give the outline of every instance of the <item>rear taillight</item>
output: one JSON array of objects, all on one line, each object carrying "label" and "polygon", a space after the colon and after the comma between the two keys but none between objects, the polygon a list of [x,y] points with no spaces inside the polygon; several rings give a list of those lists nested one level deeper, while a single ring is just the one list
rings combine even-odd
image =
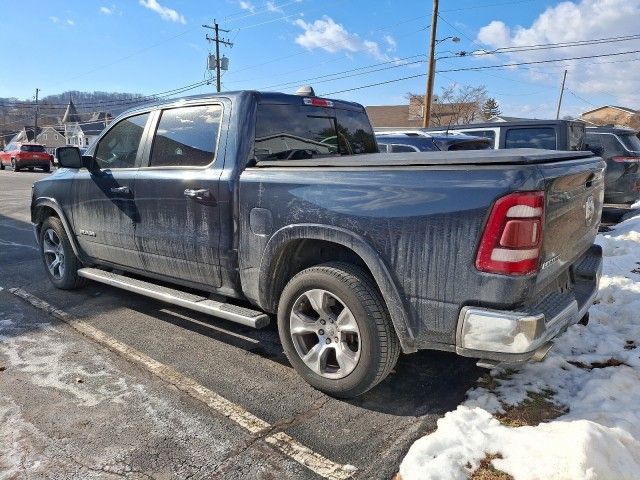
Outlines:
[{"label": "rear taillight", "polygon": [[540,191],[511,193],[497,200],[493,206],[482,235],[476,259],[476,269],[485,272],[512,275],[525,275],[537,271],[539,261],[544,221],[544,192]]},{"label": "rear taillight", "polygon": [[619,163],[640,163],[640,157],[635,157],[615,156],[617,157],[612,157],[612,161]]}]

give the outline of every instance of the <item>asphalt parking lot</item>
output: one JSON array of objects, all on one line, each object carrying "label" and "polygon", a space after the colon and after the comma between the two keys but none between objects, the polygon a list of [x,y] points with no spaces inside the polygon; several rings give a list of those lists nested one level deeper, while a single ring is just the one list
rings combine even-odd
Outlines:
[{"label": "asphalt parking lot", "polygon": [[268,433],[283,432],[313,452],[353,472],[353,478],[374,479],[392,477],[409,446],[418,438],[435,428],[437,419],[457,406],[482,372],[472,361],[436,351],[401,356],[395,370],[385,381],[364,396],[352,401],[336,400],[312,389],[296,375],[282,352],[275,327],[255,330],[95,283],[75,292],[55,290],[46,279],[30,224],[29,211],[31,184],[45,173],[0,171],[0,386],[0,440],[0,470],[49,478],[108,478],[114,476],[133,478],[322,478],[319,474],[265,440],[265,434],[248,431],[205,403],[80,333],[8,291],[17,287],[189,379],[271,425]]}]

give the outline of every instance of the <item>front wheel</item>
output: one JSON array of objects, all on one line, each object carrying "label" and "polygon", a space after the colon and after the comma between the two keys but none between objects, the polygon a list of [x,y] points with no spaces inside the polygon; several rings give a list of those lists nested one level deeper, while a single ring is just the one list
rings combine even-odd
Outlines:
[{"label": "front wheel", "polygon": [[12,169],[15,173],[16,172],[20,171],[20,168],[18,167],[15,159],[12,159],[11,162]]},{"label": "front wheel", "polygon": [[3,162],[2,161],[1,159],[0,162],[0,170],[5,170],[5,166]]},{"label": "front wheel", "polygon": [[49,217],[44,221],[40,231],[40,247],[44,266],[50,280],[56,288],[68,290],[78,288],[84,284],[84,278],[78,276],[77,272],[82,266],[80,260],[76,257],[65,230],[60,220],[56,217]]},{"label": "front wheel", "polygon": [[294,276],[284,289],[279,303],[278,316],[279,335],[286,355],[297,372],[312,386],[333,396],[346,398],[355,397],[369,390],[386,377],[394,366],[399,355],[399,341],[394,331],[386,308],[382,298],[369,275],[355,265],[333,262],[306,269]]}]

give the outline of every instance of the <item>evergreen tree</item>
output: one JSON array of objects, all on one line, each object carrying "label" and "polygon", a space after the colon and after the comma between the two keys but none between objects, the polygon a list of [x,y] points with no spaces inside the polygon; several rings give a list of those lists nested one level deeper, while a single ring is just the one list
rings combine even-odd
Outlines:
[{"label": "evergreen tree", "polygon": [[502,113],[497,102],[494,98],[488,98],[482,106],[482,114],[486,121],[487,120]]}]

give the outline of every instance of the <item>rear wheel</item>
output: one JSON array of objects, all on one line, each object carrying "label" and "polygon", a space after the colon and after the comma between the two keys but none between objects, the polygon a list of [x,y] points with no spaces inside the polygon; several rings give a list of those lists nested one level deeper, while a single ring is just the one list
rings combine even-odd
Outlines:
[{"label": "rear wheel", "polygon": [[1,159],[0,162],[0,170],[5,170],[5,166],[3,162],[2,161]]},{"label": "rear wheel", "polygon": [[46,166],[42,167],[42,171],[45,173],[49,173],[51,170],[50,164]]},{"label": "rear wheel", "polygon": [[400,348],[387,311],[381,296],[370,277],[362,269],[350,264],[333,262],[306,269],[294,276],[284,289],[279,303],[278,318],[279,335],[285,352],[296,371],[312,386],[331,395],[345,398],[354,397],[367,391],[385,378],[396,363]]},{"label": "rear wheel", "polygon": [[40,233],[40,247],[44,266],[50,280],[57,288],[64,289],[74,289],[78,288],[84,284],[84,279],[78,276],[77,271],[83,266],[74,252],[61,221],[56,217],[48,217],[43,223]]}]

